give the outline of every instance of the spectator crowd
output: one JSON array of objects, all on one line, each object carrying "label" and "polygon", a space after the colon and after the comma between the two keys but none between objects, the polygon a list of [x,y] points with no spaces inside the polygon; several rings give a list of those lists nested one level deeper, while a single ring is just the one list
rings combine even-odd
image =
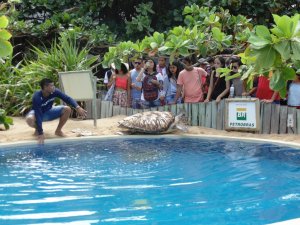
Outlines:
[{"label": "spectator crowd", "polygon": [[209,59],[201,59],[194,62],[192,57],[186,57],[180,60],[171,62],[168,58],[160,56],[157,60],[150,58],[145,59],[141,58],[137,58],[132,62],[130,67],[127,63],[122,63],[120,69],[116,69],[114,64],[112,64],[110,70],[106,72],[104,82],[109,90],[112,85],[114,89],[112,101],[114,105],[119,105],[123,107],[131,107],[135,109],[142,109],[151,107],[168,105],[179,103],[187,103],[208,102],[215,100],[218,104],[223,98],[248,96],[255,97],[266,103],[283,104],[287,104],[288,106],[300,108],[300,73],[296,73],[295,79],[287,83],[287,98],[281,99],[278,92],[270,89],[270,81],[268,76],[261,75],[255,78],[252,84],[253,88],[249,90],[246,87],[247,80],[241,80],[241,76],[228,80],[218,72],[217,68],[227,68],[231,69],[230,76],[238,73],[242,64],[240,58],[235,56],[225,58],[221,56],[217,56]]}]

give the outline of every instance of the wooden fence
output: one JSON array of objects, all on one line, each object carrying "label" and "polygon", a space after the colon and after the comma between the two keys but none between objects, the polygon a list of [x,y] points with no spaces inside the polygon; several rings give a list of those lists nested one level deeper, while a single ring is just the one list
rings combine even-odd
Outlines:
[{"label": "wooden fence", "polygon": [[[101,101],[101,99],[97,99],[97,119],[106,118],[118,115],[133,115],[133,114],[145,111],[169,111],[176,114],[184,110],[187,114],[190,125],[211,128],[219,130],[224,130],[225,101],[223,100],[218,104],[214,101],[207,103],[188,103],[173,105],[169,105],[147,109],[138,109],[126,108],[118,106],[113,106],[112,102],[106,101]],[[260,116],[261,120],[260,129],[260,133],[267,134],[300,134],[300,109],[298,109],[280,105],[267,103],[260,103]],[[90,102],[85,102],[88,113],[88,118],[93,118],[92,111],[92,103]]]}]

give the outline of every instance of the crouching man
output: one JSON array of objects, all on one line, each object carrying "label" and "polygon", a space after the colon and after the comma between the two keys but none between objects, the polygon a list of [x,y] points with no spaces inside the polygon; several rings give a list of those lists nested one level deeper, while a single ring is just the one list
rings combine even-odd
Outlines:
[{"label": "crouching man", "polygon": [[26,119],[27,124],[31,127],[35,128],[35,134],[37,134],[39,144],[43,144],[45,137],[43,132],[42,123],[44,121],[50,121],[59,118],[59,123],[55,131],[55,135],[60,136],[65,136],[62,131],[62,127],[64,126],[68,119],[71,113],[71,107],[64,105],[53,106],[55,98],[59,98],[76,109],[77,113],[82,117],[86,117],[86,111],[77,104],[75,100],[63,93],[59,90],[55,88],[53,81],[47,78],[45,78],[40,81],[41,90],[35,92],[32,98],[32,110],[27,114]]}]

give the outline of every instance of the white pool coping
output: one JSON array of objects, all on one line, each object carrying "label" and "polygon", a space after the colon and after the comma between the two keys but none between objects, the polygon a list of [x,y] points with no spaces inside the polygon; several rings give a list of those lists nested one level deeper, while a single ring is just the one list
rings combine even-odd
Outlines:
[{"label": "white pool coping", "polygon": [[[232,136],[234,137],[220,135],[190,134],[175,135],[173,134],[165,134],[163,135],[114,135],[92,136],[73,137],[65,138],[60,138],[46,139],[45,144],[57,143],[74,141],[89,140],[102,140],[109,139],[124,138],[128,139],[147,138],[174,138],[178,139],[183,138],[191,138],[210,139],[227,140],[240,141],[260,143],[267,143],[297,148],[300,148],[300,143],[296,143],[290,142],[271,139],[266,139],[254,138],[244,137],[246,138]],[[37,144],[37,140],[28,140],[26,141],[20,141],[14,142],[0,143],[0,147],[8,146],[33,145]]]},{"label": "white pool coping", "polygon": [[300,223],[300,218],[295,218],[297,219],[285,220],[287,221],[278,222],[270,224],[267,225],[299,225]]}]

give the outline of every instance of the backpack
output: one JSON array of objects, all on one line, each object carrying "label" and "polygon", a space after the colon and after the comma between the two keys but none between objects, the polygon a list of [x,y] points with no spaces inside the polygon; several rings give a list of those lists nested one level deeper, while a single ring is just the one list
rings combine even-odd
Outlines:
[{"label": "backpack", "polygon": [[151,76],[150,75],[146,75],[143,80],[142,85],[143,92],[144,96],[144,99],[147,101],[153,101],[157,99],[158,97],[158,89],[157,85],[154,84],[150,81],[153,80],[157,80],[157,77],[155,75]]}]

